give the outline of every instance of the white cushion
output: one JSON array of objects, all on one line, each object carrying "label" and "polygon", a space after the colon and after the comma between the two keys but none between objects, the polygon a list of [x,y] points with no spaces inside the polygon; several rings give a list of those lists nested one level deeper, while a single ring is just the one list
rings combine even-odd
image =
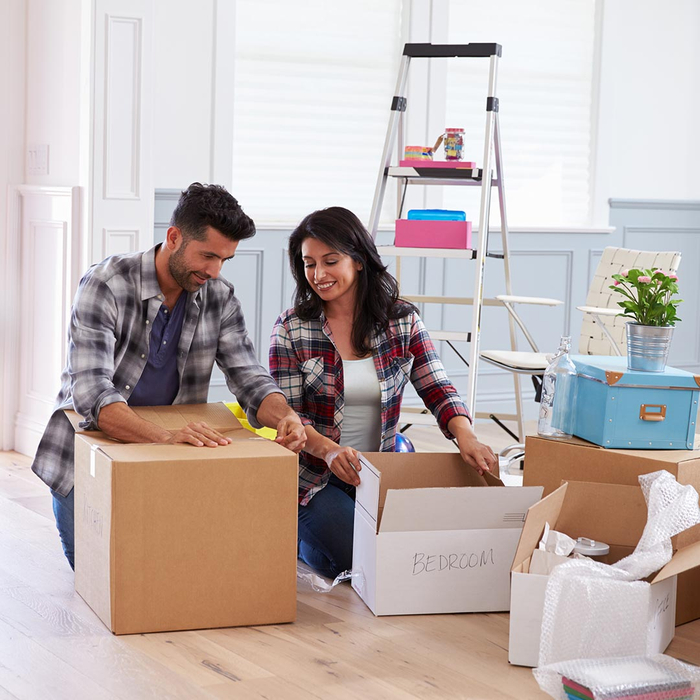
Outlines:
[{"label": "white cushion", "polygon": [[547,355],[543,353],[539,353],[520,351],[495,351],[490,350],[479,353],[484,360],[494,362],[498,364],[518,370],[533,371],[544,371],[548,364]]}]

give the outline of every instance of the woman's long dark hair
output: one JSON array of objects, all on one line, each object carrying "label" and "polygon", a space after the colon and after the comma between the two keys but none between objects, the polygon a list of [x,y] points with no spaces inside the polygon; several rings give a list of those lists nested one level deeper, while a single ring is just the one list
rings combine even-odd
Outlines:
[{"label": "woman's long dark hair", "polygon": [[362,266],[357,276],[355,317],[351,338],[356,353],[361,356],[369,354],[372,348],[370,341],[372,333],[387,331],[389,320],[407,316],[415,310],[415,306],[399,298],[398,283],[383,264],[372,239],[356,215],[343,207],[332,207],[313,212],[304,218],[291,235],[289,241],[289,256],[291,268],[296,284],[294,303],[295,313],[303,320],[319,319],[323,309],[322,300],[308,283],[302,258],[302,242],[308,238],[315,238],[340,253],[348,255]]}]

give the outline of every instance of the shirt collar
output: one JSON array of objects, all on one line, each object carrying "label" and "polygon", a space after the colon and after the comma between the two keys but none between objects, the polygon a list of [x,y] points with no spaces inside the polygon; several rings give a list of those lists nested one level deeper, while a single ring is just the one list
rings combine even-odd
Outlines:
[{"label": "shirt collar", "polygon": [[157,278],[155,262],[155,256],[161,244],[159,244],[142,253],[141,272],[141,300],[143,301],[155,297],[162,294]]}]

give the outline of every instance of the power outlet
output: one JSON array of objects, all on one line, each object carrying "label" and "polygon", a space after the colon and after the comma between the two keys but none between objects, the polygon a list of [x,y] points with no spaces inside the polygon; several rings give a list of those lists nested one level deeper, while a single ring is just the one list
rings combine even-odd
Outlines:
[{"label": "power outlet", "polygon": [[49,144],[30,144],[27,148],[27,162],[26,167],[27,171],[27,175],[34,176],[45,176],[49,174]]}]

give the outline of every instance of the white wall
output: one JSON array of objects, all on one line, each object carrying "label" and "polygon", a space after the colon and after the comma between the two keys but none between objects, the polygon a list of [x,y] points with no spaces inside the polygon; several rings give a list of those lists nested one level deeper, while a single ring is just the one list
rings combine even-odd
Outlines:
[{"label": "white wall", "polygon": [[81,113],[80,106],[82,0],[26,0],[27,15],[26,86],[26,144],[47,144],[49,148],[49,173],[45,176],[26,174],[25,184],[74,186],[79,183],[80,165]]},{"label": "white wall", "polygon": [[700,106],[700,1],[690,0],[605,0],[603,8],[603,30],[598,161],[599,188],[597,201],[607,203],[608,197],[666,199],[700,199],[700,131],[698,127]]}]

